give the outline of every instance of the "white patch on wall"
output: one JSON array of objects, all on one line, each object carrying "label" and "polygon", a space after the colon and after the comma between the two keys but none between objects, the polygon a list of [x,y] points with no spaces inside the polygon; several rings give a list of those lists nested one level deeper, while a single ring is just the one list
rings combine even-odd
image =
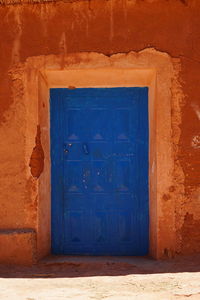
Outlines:
[{"label": "white patch on wall", "polygon": [[67,53],[66,40],[66,35],[64,31],[61,36],[60,42],[59,45],[61,53],[66,54]]},{"label": "white patch on wall", "polygon": [[194,103],[191,104],[191,105],[199,120],[200,120],[200,108],[198,104]]},{"label": "white patch on wall", "polygon": [[194,137],[193,135],[192,142],[192,147],[195,149],[200,149],[200,135],[195,135]]}]

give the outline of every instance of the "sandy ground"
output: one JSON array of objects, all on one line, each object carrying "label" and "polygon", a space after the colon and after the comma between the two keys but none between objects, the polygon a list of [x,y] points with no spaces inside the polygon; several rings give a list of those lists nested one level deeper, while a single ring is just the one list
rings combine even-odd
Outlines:
[{"label": "sandy ground", "polygon": [[116,300],[134,299],[143,300],[161,299],[166,300],[177,299],[200,300],[200,256],[183,258],[169,261],[155,261],[148,258],[79,258],[51,257],[32,267],[24,267],[0,266],[0,300],[55,300],[70,299],[83,300],[88,299],[99,300],[103,299]]}]

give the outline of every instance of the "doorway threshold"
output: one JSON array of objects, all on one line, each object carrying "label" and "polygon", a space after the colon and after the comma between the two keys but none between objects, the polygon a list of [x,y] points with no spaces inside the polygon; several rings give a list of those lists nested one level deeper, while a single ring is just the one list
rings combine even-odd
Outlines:
[{"label": "doorway threshold", "polygon": [[97,265],[95,264],[110,265],[119,264],[137,266],[146,264],[150,264],[148,263],[153,260],[153,259],[148,256],[82,256],[76,255],[78,256],[68,255],[50,255],[40,260],[40,264],[47,265],[63,264],[68,265],[73,265],[77,266],[84,265]]}]

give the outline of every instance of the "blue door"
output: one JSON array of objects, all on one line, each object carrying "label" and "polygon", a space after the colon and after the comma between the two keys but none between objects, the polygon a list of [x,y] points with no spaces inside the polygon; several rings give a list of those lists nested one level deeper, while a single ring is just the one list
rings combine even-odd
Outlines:
[{"label": "blue door", "polygon": [[148,251],[149,234],[148,173],[148,88],[79,88],[75,89],[50,89],[51,130],[51,177],[52,199],[52,253],[57,254],[86,255],[146,255]]}]

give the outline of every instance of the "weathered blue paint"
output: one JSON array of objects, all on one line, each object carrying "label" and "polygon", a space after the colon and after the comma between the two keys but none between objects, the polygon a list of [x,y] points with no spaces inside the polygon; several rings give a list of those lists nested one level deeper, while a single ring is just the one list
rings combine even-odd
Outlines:
[{"label": "weathered blue paint", "polygon": [[148,253],[149,227],[148,222],[149,218],[148,191],[148,88],[79,88],[74,90],[66,89],[51,89],[50,94],[51,122],[51,177],[52,199],[52,253],[57,254],[106,255],[144,255]]}]

